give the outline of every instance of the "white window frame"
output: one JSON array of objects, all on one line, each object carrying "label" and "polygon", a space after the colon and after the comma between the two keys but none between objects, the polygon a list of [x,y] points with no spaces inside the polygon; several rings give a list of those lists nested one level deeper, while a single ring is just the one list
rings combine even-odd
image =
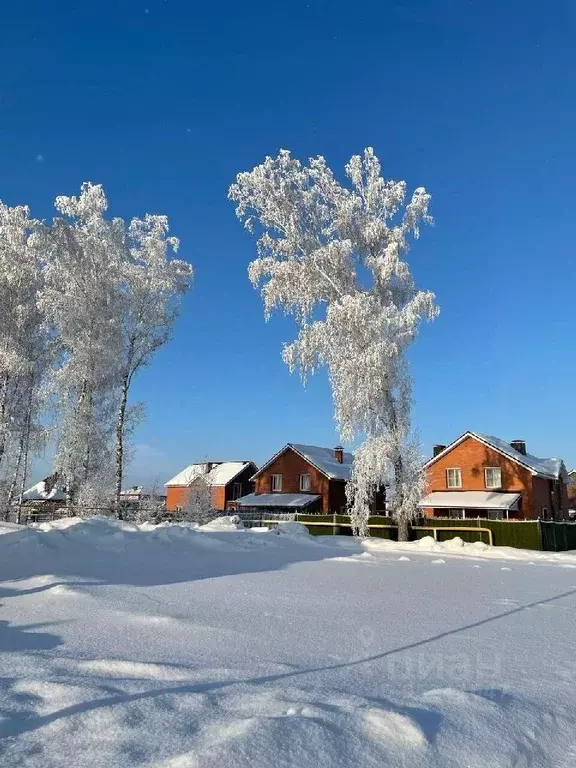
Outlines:
[{"label": "white window frame", "polygon": [[311,492],[311,477],[310,473],[304,473],[299,475],[299,490],[302,492]]},{"label": "white window frame", "polygon": [[272,473],[271,476],[271,492],[282,492],[282,473]]},{"label": "white window frame", "polygon": [[[502,489],[502,472],[501,467],[484,467],[485,481],[485,485],[486,489]],[[493,484],[491,485],[488,484],[488,471],[495,471],[496,469],[499,473],[499,477],[500,479],[498,484],[496,485]]]},{"label": "white window frame", "polygon": [[[456,467],[446,468],[446,487],[450,489],[462,489],[462,477],[461,468]],[[450,483],[450,472],[457,472],[457,475],[459,483],[455,485]]]}]

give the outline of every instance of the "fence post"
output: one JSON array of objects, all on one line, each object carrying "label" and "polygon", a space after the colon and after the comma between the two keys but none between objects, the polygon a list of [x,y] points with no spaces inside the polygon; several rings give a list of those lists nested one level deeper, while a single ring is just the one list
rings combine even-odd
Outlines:
[{"label": "fence post", "polygon": [[334,511],[333,516],[333,535],[337,535],[336,518],[336,514]]}]

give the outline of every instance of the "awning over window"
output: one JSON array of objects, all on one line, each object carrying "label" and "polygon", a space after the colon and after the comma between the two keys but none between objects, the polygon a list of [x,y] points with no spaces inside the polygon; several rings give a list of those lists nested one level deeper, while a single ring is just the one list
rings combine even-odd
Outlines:
[{"label": "awning over window", "polygon": [[424,497],[419,503],[419,507],[458,509],[482,509],[505,510],[517,510],[520,493],[500,493],[488,491],[455,491],[453,492],[433,492]]},{"label": "awning over window", "polygon": [[300,493],[287,493],[253,494],[255,493],[236,499],[235,503],[242,507],[272,507],[276,508],[280,507],[301,508],[321,498],[319,495],[315,495]]}]

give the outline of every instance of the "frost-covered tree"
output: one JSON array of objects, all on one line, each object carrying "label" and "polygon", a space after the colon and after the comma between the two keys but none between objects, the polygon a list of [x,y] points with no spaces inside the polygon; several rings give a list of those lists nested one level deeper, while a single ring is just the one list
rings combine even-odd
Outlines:
[{"label": "frost-covered tree", "polygon": [[142,219],[132,219],[128,229],[122,271],[122,292],[124,303],[121,326],[122,332],[122,346],[119,360],[120,394],[116,420],[115,475],[115,506],[121,514],[120,500],[125,464],[125,439],[138,413],[136,405],[129,409],[128,402],[129,389],[136,373],[149,363],[155,352],[170,339],[172,329],[180,308],[180,299],[190,287],[192,278],[192,266],[185,261],[170,258],[170,252],[178,249],[179,242],[177,238],[168,236],[168,220],[166,216],[147,215]]},{"label": "frost-covered tree", "polygon": [[120,290],[125,244],[125,233],[122,219],[106,219],[107,199],[101,186],[84,183],[78,197],[56,197],[55,206],[60,213],[46,233],[44,245],[45,251],[44,284],[39,294],[39,305],[45,316],[47,325],[58,340],[60,359],[51,379],[57,424],[57,448],[55,468],[65,479],[69,500],[74,502],[86,497],[106,496],[113,489],[113,417],[116,407],[122,343],[121,323],[123,304]]},{"label": "frost-covered tree", "polygon": [[400,539],[408,536],[408,521],[414,515],[422,476],[410,425],[410,381],[404,354],[423,319],[432,319],[437,313],[432,293],[417,290],[404,255],[408,250],[408,236],[418,237],[420,222],[430,222],[428,211],[430,196],[424,188],[417,188],[407,202],[407,183],[382,179],[379,162],[371,148],[361,156],[354,156],[346,166],[347,185],[340,184],[322,157],[314,158],[306,166],[285,151],[247,172],[240,173],[228,196],[237,203],[236,213],[250,231],[258,233],[258,256],[249,266],[249,277],[255,286],[260,285],[267,318],[275,307],[295,316],[298,326],[298,338],[284,347],[283,356],[292,371],[298,367],[304,377],[322,365],[327,366],[339,431],[344,441],[364,437],[355,457],[351,479],[347,491],[354,532],[366,535],[370,503],[380,485],[387,484],[390,508],[398,522]]},{"label": "frost-covered tree", "polygon": [[40,419],[44,404],[42,395],[46,372],[52,361],[50,340],[43,327],[42,316],[37,303],[37,293],[42,286],[41,251],[38,235],[41,229],[40,223],[30,217],[29,209],[25,206],[8,207],[0,201],[0,469],[5,481],[5,495],[3,499],[7,513],[21,478],[25,481],[29,451],[41,447],[45,435]]},{"label": "frost-covered tree", "polygon": [[211,490],[210,486],[203,475],[199,475],[193,479],[188,488],[187,498],[181,514],[182,519],[187,522],[195,522],[201,524],[208,522],[213,516],[213,508]]}]

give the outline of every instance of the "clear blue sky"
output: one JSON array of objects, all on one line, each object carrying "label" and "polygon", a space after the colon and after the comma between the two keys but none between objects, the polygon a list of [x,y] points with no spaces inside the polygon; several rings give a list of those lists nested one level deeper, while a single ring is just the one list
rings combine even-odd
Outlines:
[{"label": "clear blue sky", "polygon": [[477,0],[404,1],[198,2],[175,0],[45,2],[6,3],[0,13],[0,197],[8,204],[28,203],[37,217],[52,216],[51,202],[57,194],[73,194],[84,179],[105,184],[113,213],[128,217],[149,212],[167,214],[182,243],[181,253],[196,269],[195,289],[187,298],[172,341],[140,377],[132,394],[147,401],[148,421],[136,434],[137,450],[128,481],[168,477],[198,457],[265,459],[289,440],[332,446],[336,441],[328,386],[322,374],[305,389],[280,361],[281,342],[293,336],[292,322],[278,316],[265,324],[259,296],[247,281],[246,268],[254,253],[253,242],[238,223],[225,192],[237,173],[286,147],[302,158],[322,153],[335,169],[367,145],[374,146],[388,176],[430,189],[436,226],[425,230],[409,256],[420,287],[435,290],[443,315],[424,329],[411,354],[415,381],[415,418],[425,450],[470,428],[508,438],[525,438],[534,454],[563,456],[569,465],[576,464],[574,417],[574,244],[576,156],[576,7],[573,1]]}]

